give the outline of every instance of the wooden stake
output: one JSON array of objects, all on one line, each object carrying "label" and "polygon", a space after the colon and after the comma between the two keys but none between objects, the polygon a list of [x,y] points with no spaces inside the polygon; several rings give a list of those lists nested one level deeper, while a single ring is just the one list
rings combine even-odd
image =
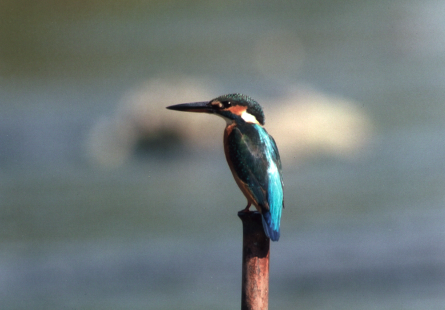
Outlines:
[{"label": "wooden stake", "polygon": [[242,269],[242,291],[241,310],[268,310],[269,279],[269,261],[270,239],[265,235],[262,224],[261,215],[259,212],[248,212],[240,211],[238,215],[242,221],[243,225],[243,246]]}]

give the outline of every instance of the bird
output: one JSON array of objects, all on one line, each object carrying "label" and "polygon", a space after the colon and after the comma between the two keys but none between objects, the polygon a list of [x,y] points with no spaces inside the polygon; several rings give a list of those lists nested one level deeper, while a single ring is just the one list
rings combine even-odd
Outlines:
[{"label": "bird", "polygon": [[265,118],[263,110],[259,103],[250,97],[239,93],[233,93],[220,96],[209,101],[178,104],[166,107],[167,109],[186,112],[196,112],[213,114],[222,117],[226,122],[223,141],[225,157],[235,180],[241,191],[247,199],[247,207],[240,212],[252,212],[249,210],[252,204],[261,215],[264,231],[267,237],[274,241],[278,241],[280,237],[280,224],[282,211],[284,204],[282,166],[277,146],[274,139],[263,127],[265,123]]}]

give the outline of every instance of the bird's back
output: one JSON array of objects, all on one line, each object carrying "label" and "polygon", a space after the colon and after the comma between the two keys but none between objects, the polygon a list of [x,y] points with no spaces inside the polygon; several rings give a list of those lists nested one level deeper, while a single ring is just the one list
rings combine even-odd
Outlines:
[{"label": "bird's back", "polygon": [[257,124],[248,123],[241,121],[227,126],[225,134],[225,149],[226,157],[237,184],[250,203],[254,204],[263,217],[263,224],[266,234],[274,241],[279,240],[281,212],[284,206],[283,197],[283,186],[281,172],[281,163],[277,147],[274,140],[267,132],[264,128]]}]

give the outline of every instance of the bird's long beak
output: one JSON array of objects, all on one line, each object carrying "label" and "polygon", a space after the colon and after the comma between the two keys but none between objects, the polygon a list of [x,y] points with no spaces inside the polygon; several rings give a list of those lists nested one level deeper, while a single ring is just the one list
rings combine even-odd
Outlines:
[{"label": "bird's long beak", "polygon": [[212,107],[210,106],[208,102],[196,102],[192,103],[187,103],[174,105],[166,107],[167,109],[180,111],[191,112],[212,113],[213,113]]}]

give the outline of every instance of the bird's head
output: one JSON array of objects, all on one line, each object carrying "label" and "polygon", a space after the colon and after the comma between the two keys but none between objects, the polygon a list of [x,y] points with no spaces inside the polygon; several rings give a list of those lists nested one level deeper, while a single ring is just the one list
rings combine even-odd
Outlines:
[{"label": "bird's head", "polygon": [[229,122],[235,121],[241,119],[248,123],[252,123],[264,125],[265,119],[263,111],[260,105],[253,99],[245,95],[236,93],[237,94],[229,94],[220,96],[207,102],[199,102],[180,104],[166,107],[167,109],[190,112],[197,112],[215,114],[224,118]]}]

